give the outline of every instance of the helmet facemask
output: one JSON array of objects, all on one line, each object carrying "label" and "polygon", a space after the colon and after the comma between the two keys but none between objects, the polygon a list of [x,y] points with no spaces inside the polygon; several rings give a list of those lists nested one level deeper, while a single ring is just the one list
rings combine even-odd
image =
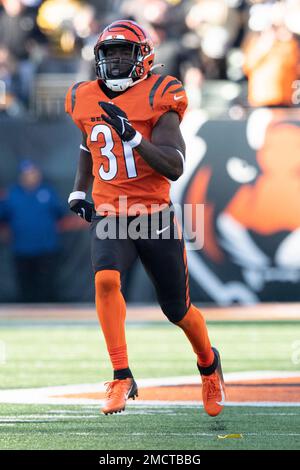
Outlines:
[{"label": "helmet facemask", "polygon": [[100,79],[102,79],[109,88],[115,91],[123,91],[134,84],[134,81],[139,78],[140,69],[143,65],[140,61],[141,54],[139,45],[129,41],[118,41],[114,40],[104,42],[95,49],[96,67],[96,72]]}]

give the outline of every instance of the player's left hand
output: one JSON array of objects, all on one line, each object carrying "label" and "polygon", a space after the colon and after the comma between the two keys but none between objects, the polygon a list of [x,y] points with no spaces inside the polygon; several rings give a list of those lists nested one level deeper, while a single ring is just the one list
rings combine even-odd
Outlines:
[{"label": "player's left hand", "polygon": [[103,120],[113,127],[118,134],[122,140],[127,142],[133,147],[137,146],[141,141],[142,137],[140,133],[133,128],[128,120],[127,114],[122,110],[114,104],[103,102],[98,102],[107,114],[107,115],[102,114],[101,116]]},{"label": "player's left hand", "polygon": [[79,200],[73,200],[69,202],[69,204],[70,210],[91,224],[92,218],[95,214],[94,204],[88,201],[81,199]]}]

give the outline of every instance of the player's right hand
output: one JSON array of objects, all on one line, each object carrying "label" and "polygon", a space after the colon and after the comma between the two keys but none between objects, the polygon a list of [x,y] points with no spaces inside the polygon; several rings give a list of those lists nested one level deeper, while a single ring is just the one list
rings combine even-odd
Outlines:
[{"label": "player's right hand", "polygon": [[72,211],[85,220],[90,223],[92,219],[92,217],[95,213],[94,205],[90,202],[83,199],[78,199],[80,200],[72,200],[69,204],[70,210]]}]

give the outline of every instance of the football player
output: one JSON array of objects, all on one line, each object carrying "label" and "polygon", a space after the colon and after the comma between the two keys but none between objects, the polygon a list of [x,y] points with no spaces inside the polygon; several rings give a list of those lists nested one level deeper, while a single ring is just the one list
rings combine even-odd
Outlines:
[{"label": "football player", "polygon": [[[94,49],[97,79],[72,85],[66,96],[66,111],[80,129],[83,137],[74,187],[69,199],[70,209],[91,223],[91,240],[92,262],[95,274],[96,306],[98,317],[105,339],[113,370],[113,380],[107,384],[106,396],[102,412],[106,414],[123,411],[128,398],[135,398],[139,392],[129,365],[125,332],[126,305],[121,290],[121,276],[138,256],[154,284],[161,309],[169,320],[182,329],[190,342],[197,357],[197,366],[202,378],[202,392],[205,411],[213,417],[222,411],[224,404],[224,385],[219,352],[211,346],[204,318],[200,311],[191,302],[189,294],[189,282],[184,241],[172,210],[170,198],[170,182],[178,179],[183,172],[185,157],[185,146],[179,126],[187,106],[187,98],[181,82],[173,77],[153,73],[154,59],[154,50],[152,42],[145,30],[133,21],[121,20],[112,23],[101,33]],[[148,237],[119,236],[99,237],[98,228],[103,222],[115,220],[119,228],[134,221],[138,214],[131,209],[137,207],[139,213],[148,219],[154,215],[158,216],[158,228],[148,230]],[[86,200],[86,194],[91,184],[93,203]],[[121,202],[121,197],[126,199],[126,208]],[[169,218],[164,218],[165,214],[172,214]]]}]

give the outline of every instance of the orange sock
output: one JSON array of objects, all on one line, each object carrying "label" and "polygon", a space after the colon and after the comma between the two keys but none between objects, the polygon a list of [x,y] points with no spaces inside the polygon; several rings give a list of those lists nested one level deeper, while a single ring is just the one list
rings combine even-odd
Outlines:
[{"label": "orange sock", "polygon": [[205,367],[209,367],[213,363],[214,359],[214,354],[212,350],[204,317],[199,310],[192,303],[183,319],[180,322],[176,323],[184,332],[192,345],[193,349],[197,356],[197,361],[200,366]]},{"label": "orange sock", "polygon": [[120,272],[116,270],[103,270],[97,272],[95,277],[96,299],[96,307],[98,316],[106,342],[107,349],[109,353],[112,365],[114,370],[124,369],[128,368],[128,362],[127,347],[125,333],[125,328],[126,306],[124,298],[121,292]]}]

